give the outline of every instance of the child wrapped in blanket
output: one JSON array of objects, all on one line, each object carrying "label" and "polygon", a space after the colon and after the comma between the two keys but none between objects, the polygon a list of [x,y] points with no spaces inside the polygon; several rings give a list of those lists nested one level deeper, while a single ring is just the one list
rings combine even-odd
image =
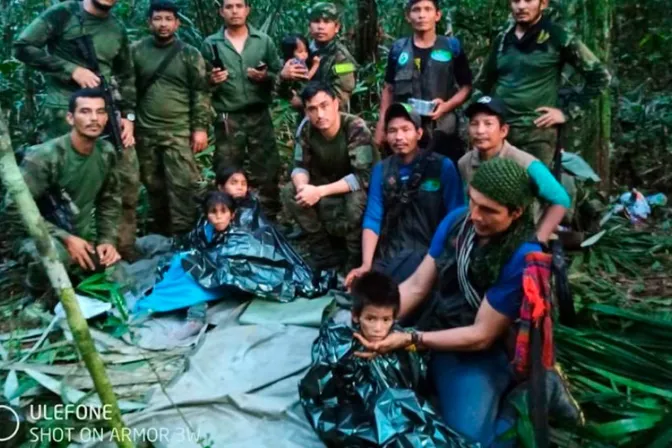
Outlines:
[{"label": "child wrapped in blanket", "polygon": [[203,215],[193,230],[174,243],[179,250],[172,257],[168,268],[163,277],[155,286],[149,295],[138,301],[134,309],[135,314],[147,314],[172,311],[179,309],[188,308],[185,326],[172,335],[176,338],[182,339],[198,333],[206,322],[207,302],[221,298],[227,291],[225,286],[214,288],[205,288],[195,280],[193,276],[186,272],[183,266],[183,260],[197,251],[207,251],[222,243],[235,215],[236,203],[230,195],[216,190],[207,194],[203,203]]},{"label": "child wrapped in blanket", "polygon": [[[231,230],[228,235],[229,244],[225,254],[230,263],[230,273],[237,276],[236,283],[238,288],[261,297],[284,302],[292,300],[296,297],[315,297],[325,293],[335,282],[335,275],[331,273],[313,271],[282,234],[267,220],[255,195],[249,191],[247,179],[241,167],[229,166],[218,171],[216,175],[216,183],[218,190],[232,196],[237,204],[236,213],[231,224]],[[253,266],[249,262],[244,265],[235,263],[237,259],[254,260],[254,269],[250,271],[242,268]],[[244,282],[243,276],[249,280]]]},{"label": "child wrapped in blanket", "polygon": [[325,322],[313,346],[311,367],[299,385],[299,393],[307,418],[323,442],[328,446],[369,447],[379,446],[390,447],[420,446],[427,447],[465,447],[473,446],[445,425],[429,403],[421,396],[427,368],[426,362],[416,351],[402,350],[378,356],[369,360],[354,355],[364,349],[353,336],[358,331],[369,341],[381,341],[394,329],[399,329],[395,323],[400,304],[398,285],[388,276],[375,272],[369,272],[360,277],[353,285],[352,325],[340,324],[332,320]]}]

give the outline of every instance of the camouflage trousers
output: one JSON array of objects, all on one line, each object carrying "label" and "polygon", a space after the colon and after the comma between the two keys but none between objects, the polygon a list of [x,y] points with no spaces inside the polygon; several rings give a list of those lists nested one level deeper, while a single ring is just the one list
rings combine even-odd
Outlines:
[{"label": "camouflage trousers", "polygon": [[307,208],[299,205],[295,200],[296,190],[293,183],[290,182],[283,187],[281,194],[282,202],[288,215],[294,218],[304,231],[308,234],[306,239],[309,246],[310,255],[313,260],[328,260],[333,259],[334,248],[331,243],[329,237],[344,238],[347,253],[346,268],[348,270],[361,265],[361,248],[362,222],[367,200],[367,194],[362,190],[341,195],[322,198],[315,206]]},{"label": "camouflage trousers", "polygon": [[551,167],[556,148],[558,135],[556,128],[547,128],[527,127],[511,126],[507,139],[512,145],[531,154],[543,162],[547,167]]},{"label": "camouflage trousers", "polygon": [[216,148],[213,162],[215,171],[224,167],[233,165],[244,168],[252,187],[258,189],[260,201],[263,209],[269,218],[274,219],[280,209],[278,184],[279,180],[280,159],[276,145],[273,124],[269,110],[266,108],[260,111],[226,113],[226,119],[220,119],[215,124],[215,130]]},{"label": "camouflage trousers", "polygon": [[199,182],[201,178],[190,143],[190,137],[161,132],[161,133],[136,130],[136,146],[140,169],[141,180],[147,190],[149,203],[153,220],[148,232],[169,236],[187,232],[191,230],[198,216],[197,209],[194,202],[194,197],[197,193]]},{"label": "camouflage trousers", "polygon": [[[139,166],[135,146],[124,149],[122,156],[117,162],[121,164],[120,177],[122,208],[122,215],[118,233],[117,249],[124,259],[130,260],[134,259],[134,246],[137,228],[137,209],[140,183]],[[45,108],[44,114],[47,125],[41,134],[42,142],[70,132],[70,127],[66,121],[67,109]]]}]

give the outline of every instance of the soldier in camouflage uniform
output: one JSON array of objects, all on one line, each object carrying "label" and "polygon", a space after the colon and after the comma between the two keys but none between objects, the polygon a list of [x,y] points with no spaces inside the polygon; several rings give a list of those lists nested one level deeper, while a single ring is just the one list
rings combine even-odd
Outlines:
[{"label": "soldier in camouflage uniform", "polygon": [[188,232],[193,228],[197,215],[194,199],[201,176],[193,155],[207,148],[210,107],[204,60],[197,49],[178,40],[175,35],[180,23],[176,4],[163,1],[150,4],[149,25],[152,35],[133,44],[132,51],[138,97],[136,132],[137,148],[141,177],[147,191],[153,218],[152,233],[159,233],[167,236]]},{"label": "soldier in camouflage uniform", "polygon": [[[310,57],[319,56],[319,68],[311,79],[329,85],[337,95],[340,101],[341,110],[349,111],[349,102],[356,85],[356,75],[357,65],[355,60],[344,45],[337,41],[337,35],[340,29],[339,14],[336,6],[332,3],[321,2],[314,5],[309,11],[310,29],[312,40],[310,44]],[[301,65],[293,64],[291,60],[286,62],[280,75],[283,80],[292,81],[307,79],[307,69]]]},{"label": "soldier in camouflage uniform", "polygon": [[208,65],[210,83],[212,87],[212,102],[217,115],[215,126],[216,148],[214,158],[215,171],[227,166],[245,166],[245,161],[249,163],[248,177],[252,185],[259,189],[260,202],[268,217],[274,219],[279,211],[279,178],[280,160],[276,145],[273,124],[269,109],[272,103],[272,94],[281,63],[276,47],[270,37],[246,23],[251,8],[246,0],[224,0],[220,12],[226,26],[205,39],[202,51]]},{"label": "soldier in camouflage uniform", "polygon": [[510,3],[515,23],[495,39],[490,53],[477,80],[477,86],[486,94],[498,97],[506,104],[508,121],[510,128],[508,139],[510,143],[532,154],[547,165],[551,164],[557,141],[557,125],[564,123],[570,114],[569,109],[559,110],[559,90],[563,65],[568,64],[584,77],[585,84],[581,92],[568,99],[567,103],[576,106],[584,106],[608,86],[610,79],[609,73],[592,52],[576,37],[543,15],[543,11],[548,5],[548,0],[537,0],[531,1],[511,0]]},{"label": "soldier in camouflage uniform", "polygon": [[[115,263],[120,257],[116,249],[118,226],[121,215],[121,206],[119,176],[122,168],[118,163],[113,144],[98,138],[102,133],[108,118],[105,108],[105,102],[100,92],[94,89],[84,89],[74,94],[66,118],[72,129],[69,133],[28,149],[21,166],[22,174],[30,192],[39,204],[43,204],[46,196],[51,196],[69,211],[65,216],[56,221],[41,207],[61,261],[68,266],[79,265],[83,270],[92,271]],[[25,240],[20,253],[28,258],[28,271],[27,286],[37,290],[44,290],[48,283],[37,248],[32,240]]]},{"label": "soldier in camouflage uniform", "polygon": [[133,126],[136,92],[128,36],[122,23],[109,12],[118,0],[84,0],[80,2],[71,0],[55,4],[42,13],[21,34],[14,44],[17,59],[44,73],[46,84],[45,115],[44,122],[49,125],[45,132],[45,139],[59,136],[69,131],[65,118],[70,96],[79,88],[99,86],[99,77],[87,67],[86,58],[77,44],[77,38],[89,34],[96,50],[96,56],[103,76],[110,80],[112,75],[119,88],[122,138],[125,149],[120,159],[121,169],[121,196],[123,212],[119,233],[119,252],[126,258],[133,258],[136,227],[136,209],[140,182],[137,157],[134,146]]},{"label": "soldier in camouflage uniform", "polygon": [[340,264],[332,257],[334,251],[329,236],[345,238],[347,254],[346,268],[350,270],[359,264],[361,259],[361,224],[366,202],[371,170],[378,158],[373,146],[371,133],[362,119],[339,111],[339,102],[336,95],[328,85],[311,81],[300,94],[309,122],[301,131],[296,143],[294,155],[294,167],[291,175],[292,181],[283,188],[281,196],[287,212],[296,220],[307,235],[306,239],[314,267],[319,270]]}]

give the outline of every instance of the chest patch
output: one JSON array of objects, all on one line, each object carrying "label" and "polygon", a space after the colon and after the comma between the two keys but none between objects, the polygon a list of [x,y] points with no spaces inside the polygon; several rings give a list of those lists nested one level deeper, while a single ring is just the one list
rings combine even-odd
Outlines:
[{"label": "chest patch", "polygon": [[402,52],[399,57],[398,60],[398,65],[404,65],[408,62],[409,58],[409,54],[406,52]]},{"label": "chest patch", "polygon": [[452,54],[449,50],[433,50],[431,53],[430,57],[434,60],[440,62],[448,62],[452,60]]},{"label": "chest patch", "polygon": [[440,183],[439,179],[433,178],[429,178],[431,179],[427,179],[421,183],[420,188],[421,191],[434,192],[438,191],[440,188]]}]

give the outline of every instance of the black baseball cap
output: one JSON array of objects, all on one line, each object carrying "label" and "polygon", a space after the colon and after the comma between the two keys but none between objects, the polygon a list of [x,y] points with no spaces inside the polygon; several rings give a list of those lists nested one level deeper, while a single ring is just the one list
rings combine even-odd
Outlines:
[{"label": "black baseball cap", "polygon": [[402,103],[394,103],[388,107],[385,116],[385,126],[387,126],[392,119],[401,117],[405,118],[413,123],[417,129],[422,128],[422,121],[420,115],[409,105]]},{"label": "black baseball cap", "polygon": [[496,115],[504,121],[506,120],[506,106],[498,97],[482,96],[474,102],[466,109],[465,114],[468,118],[470,118],[477,113],[481,112],[485,112]]}]

